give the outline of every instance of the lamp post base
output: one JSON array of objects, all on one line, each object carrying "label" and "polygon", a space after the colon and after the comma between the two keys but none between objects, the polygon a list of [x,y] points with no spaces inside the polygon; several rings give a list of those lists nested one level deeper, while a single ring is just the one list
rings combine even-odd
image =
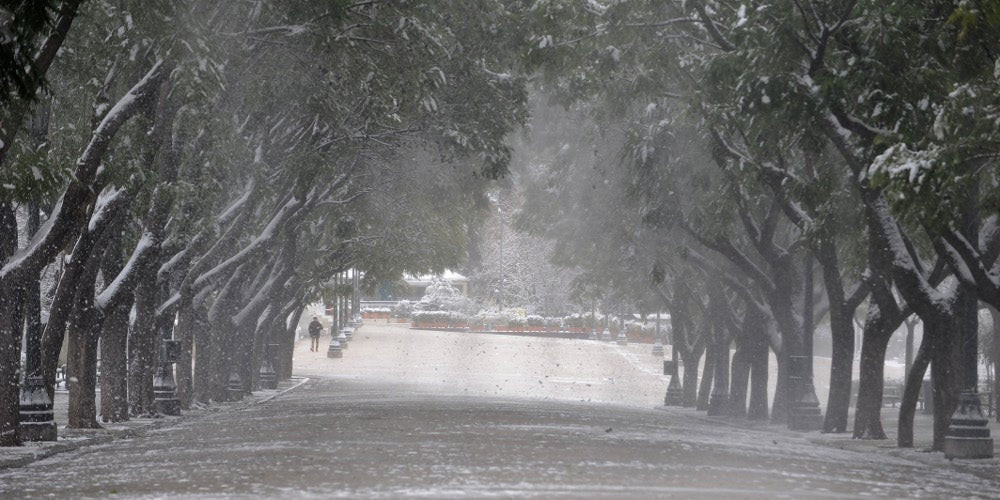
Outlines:
[{"label": "lamp post base", "polygon": [[328,349],[327,356],[329,358],[342,358],[343,354],[342,347],[339,341],[333,340],[330,344]]},{"label": "lamp post base", "polygon": [[58,433],[54,418],[53,405],[44,386],[41,377],[30,376],[26,379],[19,398],[19,433],[22,440],[27,441],[56,441]]},{"label": "lamp post base", "polygon": [[994,454],[993,438],[991,437],[988,422],[982,412],[980,399],[977,393],[971,390],[962,391],[958,406],[952,416],[945,438],[943,449],[945,457],[949,459],[956,458],[971,459],[992,458]]},{"label": "lamp post base", "polygon": [[680,385],[677,381],[677,375],[673,375],[667,389],[664,400],[665,406],[683,406],[683,391]]},{"label": "lamp post base", "polygon": [[822,412],[819,407],[819,403],[815,393],[815,389],[811,381],[807,381],[800,397],[795,400],[790,402],[789,406],[788,421],[788,428],[792,430],[801,431],[817,431],[822,429],[824,420]]},{"label": "lamp post base", "polygon": [[243,396],[243,392],[242,379],[236,371],[232,371],[229,377],[226,389],[226,394],[227,400],[233,402],[242,400]]},{"label": "lamp post base", "polygon": [[173,378],[171,365],[162,363],[154,380],[154,404],[157,412],[164,415],[177,416],[181,414],[181,406],[176,394],[176,385]]}]

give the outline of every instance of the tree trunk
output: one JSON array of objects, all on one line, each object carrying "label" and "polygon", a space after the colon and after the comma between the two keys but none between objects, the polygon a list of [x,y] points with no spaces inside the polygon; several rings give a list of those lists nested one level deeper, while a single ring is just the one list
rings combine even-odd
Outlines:
[{"label": "tree trunk", "polygon": [[[132,300],[124,300],[118,302],[104,312],[100,344],[101,358],[101,402],[100,411],[102,422],[122,422],[128,420],[128,395],[127,342],[129,314]],[[124,266],[122,259],[122,237],[120,230],[110,231],[108,236],[109,240],[102,261],[102,274],[109,280],[120,273]]]},{"label": "tree trunk", "polygon": [[698,398],[697,394],[698,374],[698,368],[703,351],[699,349],[697,352],[688,351],[686,356],[681,351],[684,368],[682,379],[683,387],[683,407],[696,407]]},{"label": "tree trunk", "polygon": [[[748,387],[750,376],[751,365],[748,359],[748,353],[745,345],[746,341],[744,340],[737,343],[737,347],[735,352],[732,357],[731,370],[731,381],[727,406],[726,414],[731,416],[744,417],[747,413],[747,399]],[[747,334],[745,330],[742,334],[745,338]]]},{"label": "tree trunk", "polygon": [[[100,326],[99,312],[94,307],[89,307],[75,315],[73,323],[69,328],[69,341],[67,361],[67,386],[69,390],[68,428],[100,428],[96,418],[97,355]],[[87,294],[87,289],[81,291]]]},{"label": "tree trunk", "polygon": [[[824,284],[830,304],[830,323],[832,343],[830,386],[823,427],[823,432],[846,432],[850,402],[855,344],[855,331],[853,321],[855,310],[862,299],[860,296],[848,298],[844,289],[839,263],[833,238],[822,238],[816,257],[822,268]],[[859,295],[857,290],[854,295]]]},{"label": "tree trunk", "polygon": [[[855,351],[853,325],[849,321],[850,331],[834,332],[832,328],[832,354],[830,374],[830,390],[827,403],[827,413],[824,420],[823,432],[830,433],[840,433],[847,432],[847,424],[851,395],[854,349]],[[862,356],[864,356],[864,348],[862,348]]]},{"label": "tree trunk", "polygon": [[752,307],[748,307],[744,322],[746,334],[746,344],[748,360],[750,367],[750,398],[747,413],[748,420],[765,420],[769,417],[768,406],[769,350],[766,330],[768,326],[766,316],[760,311]]},{"label": "tree trunk", "polygon": [[218,401],[224,401],[226,397],[226,387],[230,373],[237,368],[235,352],[239,350],[235,328],[231,318],[236,312],[236,304],[241,289],[246,279],[248,266],[240,265],[233,272],[219,293],[208,314],[208,319],[210,324],[211,336],[208,341],[211,361],[207,368],[211,371],[211,386],[207,389],[211,398]]},{"label": "tree trunk", "polygon": [[127,345],[129,313],[131,303],[108,311],[104,321],[100,344],[102,365],[101,388],[101,417],[104,422],[121,422],[129,420],[128,392]]},{"label": "tree trunk", "polygon": [[[0,331],[5,333],[0,339],[0,446],[16,446],[22,444],[18,431],[19,422],[20,356],[23,325],[21,297],[22,283],[4,279],[0,284]],[[16,220],[12,205],[3,202],[0,206],[0,262],[5,263],[16,250],[18,245]]]},{"label": "tree trunk", "polygon": [[176,338],[180,343],[180,356],[176,365],[175,373],[178,399],[182,409],[189,409],[193,398],[193,368],[194,358],[193,351],[196,319],[193,309],[185,308],[177,311],[177,324],[174,331]]},{"label": "tree trunk", "polygon": [[[913,429],[913,424],[917,402],[920,396],[923,381],[930,359],[930,341],[926,330],[910,370],[906,375],[906,381],[900,405],[897,438],[897,446],[903,448],[913,447],[914,440]],[[924,404],[932,404],[928,400]]]},{"label": "tree trunk", "polygon": [[[783,353],[775,353],[777,361],[777,380],[774,398],[771,411],[771,423],[785,424],[788,420],[788,407],[790,387],[788,369],[788,356]],[[784,350],[787,350],[787,343]]]},{"label": "tree trunk", "polygon": [[947,327],[940,326],[924,322],[924,335],[931,337],[931,382],[934,393],[934,441],[931,447],[934,451],[942,451],[944,447],[944,437],[948,430],[948,426],[957,401],[957,393],[954,386],[957,378],[955,361],[956,355],[954,341]]},{"label": "tree trunk", "polygon": [[[18,444],[17,426],[19,405],[18,368],[23,323],[19,321],[21,308],[15,297],[27,280],[36,279],[41,270],[74,238],[84,224],[87,210],[96,196],[95,182],[98,170],[120,127],[127,122],[144,106],[152,92],[169,72],[166,66],[160,60],[154,66],[108,113],[94,132],[76,163],[72,175],[74,182],[68,184],[44,227],[24,250],[16,265],[5,267],[0,279],[0,445]],[[16,237],[0,227],[0,243],[16,242]],[[4,253],[4,262],[10,254]]]},{"label": "tree trunk", "polygon": [[715,347],[717,351],[714,370],[712,389],[709,402],[710,406],[715,405],[720,409],[720,414],[725,415],[728,402],[730,396],[729,392],[730,362],[730,343],[728,337],[724,334],[722,334],[723,339],[719,341]]},{"label": "tree trunk", "polygon": [[158,337],[155,322],[155,310],[157,290],[155,280],[140,279],[135,291],[135,321],[130,329],[128,337],[129,371],[129,399],[130,413],[134,416],[155,416],[153,386],[156,364],[156,342]]},{"label": "tree trunk", "polygon": [[280,340],[280,361],[279,365],[280,369],[278,376],[282,380],[291,378],[293,373],[293,360],[296,329],[303,313],[305,310],[305,305],[298,305],[287,319],[287,323],[283,325],[286,328],[284,334]]},{"label": "tree trunk", "polygon": [[[190,332],[194,351],[192,384],[192,395],[194,400],[200,403],[207,404],[213,399],[213,366],[215,362],[213,355],[217,350],[210,340],[213,335],[211,325],[200,321],[197,330]],[[193,305],[186,308],[178,308],[182,311],[193,309]],[[192,315],[196,314],[192,310]]]},{"label": "tree trunk", "polygon": [[[69,337],[69,344],[67,352],[67,385],[69,392],[68,428],[99,428],[97,421],[96,389],[97,383],[97,352],[103,320],[103,314],[95,305],[96,280],[104,257],[105,246],[111,240],[98,236],[97,241],[83,264],[83,269],[79,276],[67,333]],[[108,220],[122,220],[115,215]],[[111,227],[117,229],[118,224],[111,223]]]},{"label": "tree trunk", "polygon": [[913,316],[905,320],[907,331],[905,339],[904,373],[909,373],[912,363],[913,363],[915,332],[916,327],[919,323],[919,317]]},{"label": "tree trunk", "polygon": [[769,350],[765,341],[761,341],[759,347],[750,356],[750,396],[747,413],[747,418],[751,420],[765,420],[769,418],[768,403],[769,363]]},{"label": "tree trunk", "polygon": [[869,318],[862,336],[862,344],[859,389],[854,423],[853,438],[879,440],[886,439],[880,416],[883,399],[884,373],[885,353],[892,331],[878,328],[878,321]]},{"label": "tree trunk", "polygon": [[714,345],[705,350],[706,352],[704,366],[701,373],[701,379],[699,384],[696,409],[700,411],[704,411],[708,409],[712,384],[715,373],[715,367],[717,360],[717,350]]}]

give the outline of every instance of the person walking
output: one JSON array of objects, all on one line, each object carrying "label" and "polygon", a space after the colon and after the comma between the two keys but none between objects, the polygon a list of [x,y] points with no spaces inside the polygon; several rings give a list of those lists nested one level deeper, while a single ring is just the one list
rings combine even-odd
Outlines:
[{"label": "person walking", "polygon": [[314,352],[319,351],[319,341],[323,328],[318,318],[319,317],[315,315],[308,328],[311,339],[311,346],[310,350]]}]

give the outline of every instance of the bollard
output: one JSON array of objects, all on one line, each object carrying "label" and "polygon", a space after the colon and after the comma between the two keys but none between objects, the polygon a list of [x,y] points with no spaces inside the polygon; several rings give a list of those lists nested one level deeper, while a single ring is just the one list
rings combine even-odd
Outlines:
[{"label": "bollard", "polygon": [[330,344],[328,349],[327,358],[343,358],[343,353],[341,343],[335,339]]},{"label": "bollard", "polygon": [[337,336],[336,339],[339,343],[342,349],[346,349],[348,346],[348,338],[343,328]]},{"label": "bollard", "polygon": [[620,330],[618,335],[616,341],[618,345],[627,345],[628,343],[627,337],[625,334],[624,330]]},{"label": "bollard", "polygon": [[262,389],[277,389],[277,374],[273,366],[271,353],[272,349],[269,344],[265,349],[265,351],[259,372],[258,381],[259,387]]}]

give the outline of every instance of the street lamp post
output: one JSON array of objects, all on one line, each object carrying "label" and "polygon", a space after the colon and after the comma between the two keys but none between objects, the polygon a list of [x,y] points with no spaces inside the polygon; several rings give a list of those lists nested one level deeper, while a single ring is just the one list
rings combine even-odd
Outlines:
[{"label": "street lamp post", "polygon": [[964,324],[960,339],[962,344],[963,390],[959,397],[958,404],[952,415],[945,437],[943,448],[945,458],[992,458],[994,447],[987,420],[982,411],[978,390],[978,330],[976,322],[972,320],[971,324]]},{"label": "street lamp post", "polygon": [[[39,301],[39,286],[37,282],[27,289],[33,297],[25,300],[25,314],[28,319],[25,330],[26,354],[25,378],[19,397],[19,434],[23,441],[56,441],[58,432],[54,418],[53,403],[45,386],[41,372],[41,341],[43,330],[40,320],[41,305]],[[40,219],[38,203],[34,201],[28,204],[28,233],[33,234],[40,227]],[[47,128],[47,112],[45,112],[45,124]]]},{"label": "street lamp post", "polygon": [[799,350],[797,356],[794,349],[790,349],[789,362],[789,388],[791,395],[789,399],[788,416],[788,427],[793,430],[806,431],[822,430],[823,426],[823,417],[813,380],[813,294],[813,260],[811,255],[806,255],[804,259],[803,272],[804,276],[803,313],[803,336],[798,346]]},{"label": "street lamp post", "polygon": [[158,365],[153,385],[155,406],[158,413],[165,415],[177,416],[181,414],[180,404],[176,392],[176,384],[173,372],[173,365],[178,361],[180,353],[180,341],[171,339],[172,333],[170,328],[163,328],[163,337],[161,341],[160,361]]}]

